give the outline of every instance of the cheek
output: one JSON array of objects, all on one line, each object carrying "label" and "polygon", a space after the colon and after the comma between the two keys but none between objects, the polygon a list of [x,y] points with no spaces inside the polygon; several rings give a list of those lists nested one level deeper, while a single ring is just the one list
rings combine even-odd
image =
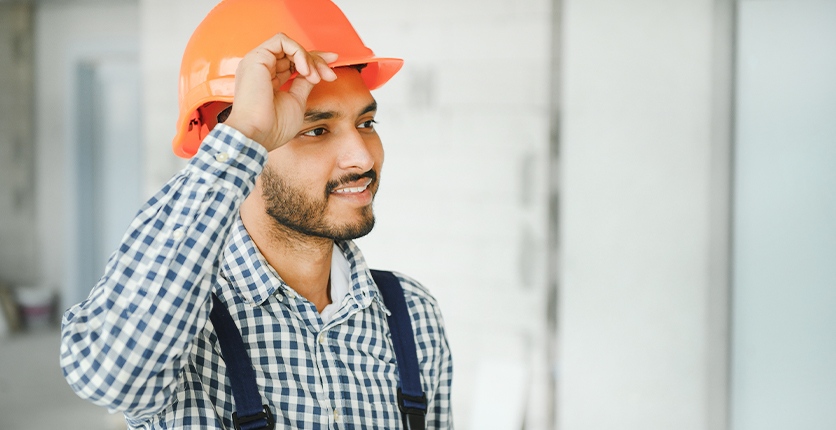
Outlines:
[{"label": "cheek", "polygon": [[326,186],[331,169],[320,154],[301,154],[290,150],[285,146],[270,152],[268,163],[273,171],[280,176],[289,185],[298,190],[311,194],[321,195]]},{"label": "cheek", "polygon": [[377,175],[377,179],[372,187],[374,187],[372,191],[375,196],[379,188],[382,180],[383,164],[385,156],[384,150],[382,145],[379,140],[378,140],[376,145],[371,145],[369,148],[370,153],[374,160],[374,169]]},{"label": "cheek", "polygon": [[368,150],[374,160],[374,164],[378,173],[382,170],[385,155],[384,152],[383,146],[379,138],[367,143]]}]

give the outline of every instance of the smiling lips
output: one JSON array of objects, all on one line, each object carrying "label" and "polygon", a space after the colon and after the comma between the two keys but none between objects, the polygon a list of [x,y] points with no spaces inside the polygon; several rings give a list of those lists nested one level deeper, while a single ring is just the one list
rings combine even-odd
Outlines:
[{"label": "smiling lips", "polygon": [[365,191],[373,180],[370,178],[365,178],[361,180],[354,182],[333,190],[331,194],[350,194],[361,193]]}]

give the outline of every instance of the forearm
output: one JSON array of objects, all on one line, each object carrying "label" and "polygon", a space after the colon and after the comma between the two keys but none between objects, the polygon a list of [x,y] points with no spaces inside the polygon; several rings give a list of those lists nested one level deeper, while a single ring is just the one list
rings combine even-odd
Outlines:
[{"label": "forearm", "polygon": [[166,405],[180,371],[185,364],[193,338],[205,326],[211,307],[209,297],[217,278],[225,242],[241,203],[252,188],[266,158],[266,151],[231,128],[219,126],[206,139],[201,149],[187,167],[165,185],[137,214],[117,251],[110,258],[104,275],[86,300],[66,312],[62,326],[61,364],[67,381],[80,396],[111,409],[125,411],[134,416],[152,415]]}]

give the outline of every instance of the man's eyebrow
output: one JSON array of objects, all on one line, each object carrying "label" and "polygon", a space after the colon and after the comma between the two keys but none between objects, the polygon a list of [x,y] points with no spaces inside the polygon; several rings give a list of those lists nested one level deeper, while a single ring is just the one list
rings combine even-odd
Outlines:
[{"label": "man's eyebrow", "polygon": [[[304,122],[315,122],[323,120],[328,120],[342,116],[341,113],[334,111],[326,111],[310,110],[305,113]],[[360,112],[359,117],[367,113],[376,111],[378,106],[376,101],[374,100]]]},{"label": "man's eyebrow", "polygon": [[366,106],[360,114],[360,116],[361,116],[367,113],[376,111],[378,106],[376,100],[373,100],[370,104]]},{"label": "man's eyebrow", "polygon": [[310,110],[305,113],[304,122],[315,122],[323,120],[328,120],[338,116],[336,112],[330,111],[324,111]]}]

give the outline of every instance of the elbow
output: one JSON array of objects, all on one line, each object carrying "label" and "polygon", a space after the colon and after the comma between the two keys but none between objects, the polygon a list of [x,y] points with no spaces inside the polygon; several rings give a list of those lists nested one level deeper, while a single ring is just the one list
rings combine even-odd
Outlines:
[{"label": "elbow", "polygon": [[108,396],[108,391],[114,388],[110,378],[100,376],[101,364],[97,358],[101,355],[96,345],[90,338],[96,336],[91,334],[83,322],[69,320],[65,317],[62,327],[60,350],[60,366],[66,381],[79,397],[95,402]]},{"label": "elbow", "polygon": [[96,342],[101,338],[94,332],[88,331],[84,325],[79,323],[69,324],[64,320],[60,349],[60,366],[67,382],[73,391],[80,397],[100,406],[106,407],[112,412],[118,411],[128,414],[134,419],[147,419],[162,411],[173,394],[174,386],[168,382],[173,378],[165,371],[155,375],[146,375],[140,366],[130,365],[129,360],[121,356],[111,356],[108,352],[112,349],[103,342]]}]

